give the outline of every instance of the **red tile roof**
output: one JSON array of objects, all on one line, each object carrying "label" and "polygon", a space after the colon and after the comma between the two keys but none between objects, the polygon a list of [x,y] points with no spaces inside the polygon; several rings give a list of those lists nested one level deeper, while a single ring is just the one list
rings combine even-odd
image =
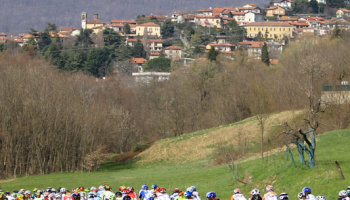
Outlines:
[{"label": "red tile roof", "polygon": [[2,33],[0,33],[0,36],[6,36],[8,34]]},{"label": "red tile roof", "polygon": [[142,26],[155,27],[160,27],[160,25],[150,22],[142,24],[140,24],[136,25],[138,26]]},{"label": "red tile roof", "polygon": [[147,62],[147,60],[143,58],[135,58],[131,59],[130,63],[132,63],[143,64]]},{"label": "red tile roof", "polygon": [[164,49],[166,50],[182,50],[182,48],[178,46],[170,46],[166,48]]},{"label": "red tile roof", "polygon": [[279,61],[278,59],[271,59],[270,64],[273,65],[277,65]]},{"label": "red tile roof", "polygon": [[91,20],[86,23],[88,24],[104,24],[104,22],[98,19],[93,19],[95,20]]},{"label": "red tile roof", "polygon": [[344,12],[349,13],[350,13],[350,10],[343,8],[338,9],[342,11]]}]

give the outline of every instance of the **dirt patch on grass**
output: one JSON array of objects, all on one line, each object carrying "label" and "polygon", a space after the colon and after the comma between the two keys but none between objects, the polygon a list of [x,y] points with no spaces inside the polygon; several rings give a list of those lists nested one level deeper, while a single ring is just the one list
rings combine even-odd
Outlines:
[{"label": "dirt patch on grass", "polygon": [[[152,147],[136,156],[141,159],[137,163],[144,163],[164,161],[168,163],[187,163],[210,158],[213,154],[218,145],[242,145],[242,143],[250,144],[259,143],[260,133],[259,125],[257,120],[251,120],[247,122],[227,127],[218,128],[218,129],[210,131],[204,134],[196,134],[186,135],[183,140],[177,138],[173,138],[157,141]],[[279,126],[284,122],[292,119],[301,114],[301,111],[287,111],[281,113],[270,115],[267,120],[265,129],[267,135],[275,126]]]}]

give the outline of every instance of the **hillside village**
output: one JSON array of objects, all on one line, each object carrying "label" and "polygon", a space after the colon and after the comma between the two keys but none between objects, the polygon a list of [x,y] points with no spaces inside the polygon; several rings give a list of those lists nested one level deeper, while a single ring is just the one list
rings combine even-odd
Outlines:
[{"label": "hillside village", "polygon": [[[349,17],[350,10],[343,8],[339,8],[334,16],[325,16],[318,14],[293,14],[293,9],[297,6],[293,0],[280,0],[271,2],[270,6],[265,9],[261,8],[256,4],[250,3],[236,7],[212,8],[204,9],[191,12],[174,12],[171,16],[161,15],[138,16],[137,19],[124,20],[112,19],[108,22],[101,21],[98,14],[91,15],[85,12],[81,12],[81,27],[60,27],[57,33],[50,33],[57,36],[62,43],[76,38],[82,30],[90,30],[90,34],[96,47],[103,47],[103,31],[109,28],[120,34],[123,39],[122,44],[134,48],[137,42],[141,42],[147,54],[142,57],[132,57],[127,61],[133,66],[131,71],[137,76],[144,72],[143,66],[150,60],[164,56],[169,59],[180,61],[186,66],[195,59],[204,55],[214,49],[221,54],[233,59],[236,50],[245,50],[250,59],[262,59],[264,43],[268,46],[269,58],[268,65],[276,65],[280,56],[287,42],[292,40],[297,41],[300,36],[324,37],[333,33],[337,30],[342,31],[348,31],[350,27]],[[8,41],[13,42],[22,47],[28,43],[33,34],[25,33],[14,36],[0,33],[0,43],[4,44]],[[202,33],[196,33],[192,28],[188,32],[187,27],[202,27]],[[166,80],[170,73],[162,73],[160,80]],[[196,35],[208,35],[196,43]],[[114,67],[112,73],[117,74],[122,73],[120,69]],[[318,5],[327,4],[325,0],[318,0]],[[172,34],[162,35],[163,31],[170,31]],[[146,75],[151,76],[160,76],[153,72]]]}]

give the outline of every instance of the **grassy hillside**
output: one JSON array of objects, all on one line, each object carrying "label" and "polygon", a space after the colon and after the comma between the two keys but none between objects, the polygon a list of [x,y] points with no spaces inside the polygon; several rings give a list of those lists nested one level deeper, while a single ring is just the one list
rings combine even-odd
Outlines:
[{"label": "grassy hillside", "polygon": [[[244,126],[244,124],[253,123],[254,119],[252,118],[233,125],[199,132],[179,138],[164,140],[160,141],[147,151],[154,151],[154,155],[158,158],[151,161],[153,164],[145,162],[143,159],[148,159],[147,155],[151,152],[145,152],[132,161],[123,164],[109,163],[104,164],[99,172],[89,173],[66,173],[34,176],[20,178],[10,181],[0,182],[0,188],[4,190],[11,190],[23,188],[31,189],[35,187],[53,187],[64,186],[68,188],[80,186],[96,186],[106,183],[116,188],[120,185],[129,185],[134,186],[137,190],[143,184],[157,184],[169,188],[177,187],[184,189],[192,185],[196,185],[201,195],[211,190],[216,191],[219,197],[223,199],[229,198],[234,188],[239,187],[247,197],[250,190],[254,188],[258,188],[263,191],[267,184],[272,184],[275,186],[277,193],[286,192],[290,194],[291,199],[296,199],[299,191],[305,186],[311,187],[315,195],[322,194],[326,195],[330,199],[336,199],[339,191],[346,188],[350,182],[340,180],[334,161],[336,160],[340,163],[345,177],[350,178],[350,159],[347,154],[349,151],[350,129],[335,131],[323,134],[317,137],[317,150],[316,155],[317,165],[317,169],[310,169],[297,163],[295,167],[291,162],[285,160],[285,153],[281,152],[271,155],[263,162],[258,158],[243,162],[239,165],[240,171],[240,178],[245,181],[251,176],[253,181],[245,185],[233,182],[231,173],[226,165],[213,166],[210,153],[206,152],[208,147],[203,145],[193,153],[185,154],[181,153],[181,148],[176,147],[180,156],[181,154],[183,159],[173,158],[169,158],[179,154],[166,154],[165,149],[170,152],[172,151],[172,145],[186,143],[194,137],[202,138],[200,137],[210,138],[214,132],[219,133],[221,129],[227,129],[227,132],[221,134],[229,134],[234,127]],[[167,142],[172,140],[167,149],[165,146],[163,153],[158,145]],[[200,153],[202,147],[205,153],[197,155],[201,158],[191,158],[197,156],[196,152]],[[298,154],[294,150],[294,155],[297,162],[298,162]],[[248,132],[243,129],[242,132]],[[164,156],[168,158],[164,160]]]}]

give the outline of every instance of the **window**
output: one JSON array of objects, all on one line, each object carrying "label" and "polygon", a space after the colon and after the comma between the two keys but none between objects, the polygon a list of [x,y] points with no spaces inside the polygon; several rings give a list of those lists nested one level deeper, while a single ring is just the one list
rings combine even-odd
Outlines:
[{"label": "window", "polygon": [[149,31],[152,32],[152,28],[149,28]]},{"label": "window", "polygon": [[155,31],[158,31],[158,28],[155,28]]},{"label": "window", "polygon": [[285,31],[285,28],[283,28],[283,31]]}]

